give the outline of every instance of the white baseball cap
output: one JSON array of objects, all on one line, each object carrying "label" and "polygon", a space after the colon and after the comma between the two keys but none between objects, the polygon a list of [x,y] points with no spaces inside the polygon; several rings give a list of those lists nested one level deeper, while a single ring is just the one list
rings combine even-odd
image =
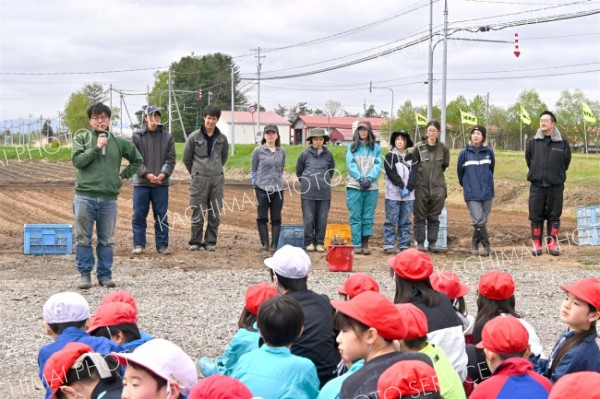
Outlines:
[{"label": "white baseball cap", "polygon": [[86,320],[90,317],[90,311],[88,301],[81,295],[74,292],[63,292],[52,295],[45,303],[43,307],[43,319],[47,324],[74,322]]},{"label": "white baseball cap", "polygon": [[306,277],[309,273],[311,268],[311,260],[307,253],[303,249],[289,245],[285,245],[276,251],[273,256],[264,260],[265,265],[273,270],[274,272],[283,277],[294,279],[298,279]]},{"label": "white baseball cap", "polygon": [[132,362],[145,368],[167,381],[167,383],[174,382],[178,384],[182,393],[186,396],[198,380],[195,363],[180,347],[167,340],[159,338],[155,338],[141,345],[131,353],[111,353],[118,360],[120,364],[127,367],[128,362]]}]

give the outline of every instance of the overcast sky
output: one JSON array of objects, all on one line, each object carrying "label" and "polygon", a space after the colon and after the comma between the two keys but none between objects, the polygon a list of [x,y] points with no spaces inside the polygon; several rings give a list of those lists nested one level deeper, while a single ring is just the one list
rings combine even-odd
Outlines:
[{"label": "overcast sky", "polygon": [[[300,1],[222,0],[172,1],[165,0],[69,1],[0,0],[0,121],[33,117],[56,118],[71,94],[87,83],[95,82],[131,93],[143,94],[153,83],[153,73],[186,55],[221,52],[234,56],[243,76],[249,101],[256,101],[256,48],[266,49],[261,67],[264,78],[304,73],[355,61],[421,39],[427,35],[429,20],[429,0],[304,0]],[[536,89],[547,104],[553,107],[562,90],[581,89],[593,101],[600,98],[600,14],[561,21],[565,15],[600,10],[600,1],[534,0],[453,0],[449,2],[450,31],[461,28],[450,37],[507,41],[511,43],[448,41],[448,102],[461,93],[468,98],[489,93],[491,105],[510,106],[524,89]],[[390,111],[393,91],[395,109],[406,100],[412,100],[413,105],[425,105],[427,101],[427,41],[362,63],[310,76],[261,81],[261,102],[270,112],[279,104],[288,107],[305,100],[309,107],[324,109],[327,99],[337,100],[348,112],[358,112],[373,103],[377,110]],[[441,102],[442,42],[434,51],[434,103]],[[434,3],[433,30],[442,32],[444,1],[438,1]],[[124,97],[131,114],[146,103],[144,95]],[[515,32],[519,34],[520,58],[513,55]],[[527,25],[496,30],[509,22],[526,21]],[[489,25],[492,31],[474,33],[464,30]],[[378,88],[369,93],[369,81]]]}]

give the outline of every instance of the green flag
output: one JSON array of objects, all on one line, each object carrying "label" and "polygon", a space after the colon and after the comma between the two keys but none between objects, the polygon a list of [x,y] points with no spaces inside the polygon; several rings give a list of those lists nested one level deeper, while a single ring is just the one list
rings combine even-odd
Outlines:
[{"label": "green flag", "polygon": [[531,119],[528,113],[525,108],[521,105],[520,107],[521,111],[520,114],[520,118],[523,124],[530,125],[531,123]]},{"label": "green flag", "polygon": [[416,125],[422,126],[426,126],[428,122],[427,118],[424,116],[416,112],[415,111]]},{"label": "green flag", "polygon": [[477,118],[475,115],[470,113],[464,112],[461,110],[460,109],[461,119],[461,124],[477,125]]},{"label": "green flag", "polygon": [[582,113],[584,120],[590,123],[596,123],[596,118],[589,106],[587,104],[582,102]]}]

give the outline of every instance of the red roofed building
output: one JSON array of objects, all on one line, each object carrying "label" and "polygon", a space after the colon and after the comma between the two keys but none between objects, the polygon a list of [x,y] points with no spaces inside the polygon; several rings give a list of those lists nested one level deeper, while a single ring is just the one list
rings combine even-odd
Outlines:
[{"label": "red roofed building", "polygon": [[381,137],[379,130],[381,125],[387,120],[383,118],[367,118],[345,117],[311,116],[301,115],[292,123],[290,135],[290,144],[304,144],[306,138],[309,134],[311,129],[316,128],[323,128],[329,132],[331,140],[340,143],[348,143],[352,141],[353,135],[353,123],[355,128],[357,122],[362,120],[370,122],[378,142]]},{"label": "red roofed building", "polygon": [[262,130],[266,124],[276,124],[279,130],[281,144],[290,144],[290,124],[288,120],[273,112],[260,112],[260,125],[258,131],[256,124],[257,114],[244,111],[234,111],[234,123],[235,129],[233,141],[231,135],[231,129],[232,115],[231,111],[222,111],[217,126],[222,133],[226,135],[229,142],[237,144],[254,144],[258,142],[262,139]]}]

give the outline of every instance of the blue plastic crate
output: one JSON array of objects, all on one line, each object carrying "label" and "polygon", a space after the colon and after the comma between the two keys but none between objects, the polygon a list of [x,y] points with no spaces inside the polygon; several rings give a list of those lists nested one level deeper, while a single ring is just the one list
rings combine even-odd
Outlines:
[{"label": "blue plastic crate", "polygon": [[[436,242],[436,248],[447,248],[447,228],[448,224],[447,219],[447,209],[448,208],[444,207],[439,217],[440,223],[438,235],[438,238]],[[427,248],[428,244],[428,241],[426,238],[424,244]],[[425,237],[427,237],[427,228],[426,230]],[[416,240],[415,245],[416,247]]]},{"label": "blue plastic crate", "polygon": [[304,226],[300,225],[289,225],[287,226],[281,226],[281,231],[277,247],[278,249],[287,244],[288,245],[305,249],[304,238]]},{"label": "blue plastic crate", "polygon": [[37,255],[58,255],[71,254],[73,242],[72,226],[67,224],[24,224],[24,254]]},{"label": "blue plastic crate", "polygon": [[600,245],[600,205],[593,206],[579,207],[576,209],[577,215],[577,225],[579,245],[582,246],[596,246]]}]

